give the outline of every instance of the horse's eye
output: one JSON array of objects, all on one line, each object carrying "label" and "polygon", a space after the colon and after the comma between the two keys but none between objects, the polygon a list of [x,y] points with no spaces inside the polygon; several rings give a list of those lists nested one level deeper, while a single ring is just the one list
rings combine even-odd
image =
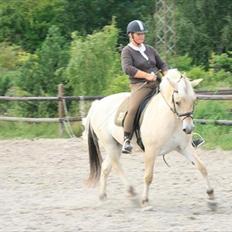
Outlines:
[{"label": "horse's eye", "polygon": [[176,105],[178,105],[179,107],[180,103],[179,101],[178,101],[176,101]]}]

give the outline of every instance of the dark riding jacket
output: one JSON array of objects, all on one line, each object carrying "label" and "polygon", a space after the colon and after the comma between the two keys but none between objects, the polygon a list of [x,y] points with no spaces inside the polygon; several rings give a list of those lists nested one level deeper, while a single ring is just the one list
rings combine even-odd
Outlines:
[{"label": "dark riding jacket", "polygon": [[153,47],[145,44],[145,50],[144,52],[148,58],[148,61],[140,52],[140,51],[135,50],[131,47],[128,45],[123,48],[121,54],[121,63],[123,71],[128,75],[131,83],[132,84],[143,82],[147,81],[146,80],[142,78],[136,78],[134,77],[137,71],[140,70],[149,73],[154,72],[154,73],[158,71],[158,70],[167,71],[168,69],[167,65],[161,59],[159,55]]}]

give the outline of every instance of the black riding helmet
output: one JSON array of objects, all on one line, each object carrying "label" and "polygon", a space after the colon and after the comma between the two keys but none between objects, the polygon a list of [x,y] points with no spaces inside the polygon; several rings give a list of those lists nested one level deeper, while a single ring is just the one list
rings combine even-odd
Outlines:
[{"label": "black riding helmet", "polygon": [[146,30],[145,29],[143,22],[139,20],[134,20],[130,22],[127,27],[127,34],[131,33],[140,32],[145,33],[148,31]]}]

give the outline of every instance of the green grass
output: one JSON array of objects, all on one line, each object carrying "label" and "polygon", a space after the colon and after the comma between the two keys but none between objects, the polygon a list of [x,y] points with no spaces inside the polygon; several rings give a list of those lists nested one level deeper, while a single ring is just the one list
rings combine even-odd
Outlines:
[{"label": "green grass", "polygon": [[[0,139],[23,139],[44,138],[68,138],[68,134],[65,132],[63,136],[60,135],[60,131],[59,124],[57,123],[26,123],[22,122],[18,123],[14,122],[0,122]],[[72,123],[72,127],[73,131],[76,136],[80,136],[83,128],[79,122],[75,122],[77,123]]]},{"label": "green grass", "polygon": [[[61,137],[60,132],[59,123],[24,123],[4,122],[0,122],[0,139],[22,139],[45,138],[69,138],[68,134],[66,133]],[[203,136],[206,141],[202,148],[209,149],[214,149],[219,147],[225,150],[232,150],[232,126],[226,126],[204,125],[196,124],[195,132],[196,132]],[[198,101],[198,102],[195,108],[194,118],[203,119],[213,119],[217,120],[222,119],[232,120],[232,116],[231,112],[232,106],[231,101]],[[83,128],[80,122],[71,123],[73,132],[76,136],[80,136],[82,132]]]},{"label": "green grass", "polygon": [[[206,141],[203,147],[203,148],[210,149],[214,149],[219,147],[225,150],[232,150],[232,127],[230,126],[217,126],[212,124],[204,125],[196,124],[196,127],[195,132],[199,133],[202,137],[203,136]],[[204,119],[225,120],[232,120],[232,112],[231,114],[232,105],[231,101],[209,101],[206,100],[202,101],[198,101],[198,102],[195,109],[194,116],[195,119]]]},{"label": "green grass", "polygon": [[[69,138],[68,134],[66,133],[61,137],[60,134],[59,124],[55,123],[24,123],[4,122],[0,122],[0,139],[23,139],[46,138]],[[202,147],[205,149],[211,149],[220,148],[226,150],[232,150],[232,126],[226,126],[204,125],[196,124],[195,132],[199,133],[206,141]],[[72,130],[76,136],[80,136],[83,129],[79,121],[75,123],[72,123]]]},{"label": "green grass", "polygon": [[232,127],[230,126],[222,126],[208,125],[204,125],[196,124],[196,127],[195,132],[199,133],[205,140],[205,144],[202,147],[206,149],[211,149],[220,148],[224,150],[232,150]]}]

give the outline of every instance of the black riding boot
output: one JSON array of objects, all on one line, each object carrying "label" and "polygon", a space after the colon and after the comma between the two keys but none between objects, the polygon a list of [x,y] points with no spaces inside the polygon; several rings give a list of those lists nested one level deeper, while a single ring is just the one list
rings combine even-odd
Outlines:
[{"label": "black riding boot", "polygon": [[130,138],[131,140],[130,135],[130,133],[126,132],[124,132],[124,140],[122,148],[122,153],[126,153],[127,154],[131,153],[133,147],[132,146],[130,143]]}]

